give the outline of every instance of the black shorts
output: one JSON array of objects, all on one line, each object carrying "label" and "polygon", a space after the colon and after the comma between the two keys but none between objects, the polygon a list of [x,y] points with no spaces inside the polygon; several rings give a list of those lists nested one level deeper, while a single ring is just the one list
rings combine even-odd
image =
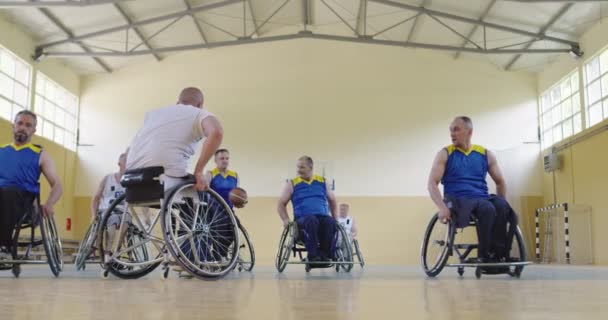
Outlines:
[{"label": "black shorts", "polygon": [[0,246],[7,248],[12,246],[13,234],[16,225],[23,222],[22,218],[27,214],[27,218],[31,219],[35,201],[37,195],[14,187],[0,187]]}]

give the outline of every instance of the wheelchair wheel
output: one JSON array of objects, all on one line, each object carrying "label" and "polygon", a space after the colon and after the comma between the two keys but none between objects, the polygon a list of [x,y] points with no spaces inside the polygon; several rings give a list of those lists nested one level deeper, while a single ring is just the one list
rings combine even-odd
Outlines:
[{"label": "wheelchair wheel", "polygon": [[[104,274],[111,273],[116,276],[123,279],[134,279],[142,277],[150,273],[162,262],[163,252],[163,246],[157,243],[159,241],[146,233],[145,229],[134,212],[133,207],[125,202],[125,197],[123,194],[113,202],[103,216],[102,221],[99,227],[99,253],[102,260],[102,264],[106,267]],[[123,226],[123,234],[120,234],[120,228],[116,231],[117,235],[113,241],[118,241],[118,244],[112,244],[116,249],[112,256],[112,261],[105,261],[105,252],[113,248],[106,248],[109,239],[109,235],[107,231],[108,226],[108,222],[112,212],[122,212]],[[149,252],[155,248],[157,252]],[[128,221],[127,216],[131,217],[131,221]],[[148,227],[152,230],[154,225]]]},{"label": "wheelchair wheel", "polygon": [[278,252],[275,261],[275,265],[278,271],[279,272],[283,272],[286,266],[291,254],[293,248],[297,233],[297,227],[295,222],[290,222],[287,227],[285,227],[280,238]]},{"label": "wheelchair wheel", "polygon": [[225,276],[235,268],[239,255],[239,246],[238,227],[234,213],[222,198],[212,190],[197,193],[192,183],[186,183],[174,189],[163,205],[162,212],[162,225],[163,235],[169,251],[180,265],[189,273],[201,279],[216,279]]},{"label": "wheelchair wheel", "polygon": [[[527,257],[526,252],[525,245],[521,231],[518,225],[515,233],[513,243],[510,254],[510,257],[523,262],[527,261]],[[519,278],[525,266],[516,266],[514,267],[510,267],[509,275]]]},{"label": "wheelchair wheel", "polygon": [[240,244],[238,257],[238,265],[239,271],[242,270],[250,272],[253,268],[255,264],[255,255],[254,248],[247,231],[240,223],[238,223],[240,240],[239,241]]},{"label": "wheelchair wheel", "polygon": [[[48,217],[40,212],[40,218],[39,225],[40,223],[41,234],[47,261],[54,276],[58,277],[63,268],[63,254],[61,242],[57,230],[55,222],[53,217]],[[37,210],[41,211],[39,205]]]},{"label": "wheelchair wheel", "polygon": [[362,268],[363,268],[365,264],[364,259],[362,253],[360,249],[359,243],[357,239],[353,239],[353,244],[355,251],[355,253],[354,253],[357,257],[358,260],[361,267]]},{"label": "wheelchair wheel", "polygon": [[351,271],[353,267],[353,260],[352,247],[348,240],[348,236],[342,225],[337,225],[337,230],[339,234],[338,238],[339,240],[336,246],[336,258],[337,262],[347,262],[350,264],[336,264],[336,271],[339,271],[341,269],[347,272]]},{"label": "wheelchair wheel", "polygon": [[80,244],[75,261],[75,266],[77,271],[85,269],[86,265],[86,261],[89,257],[95,250],[94,245],[98,237],[98,228],[100,220],[97,216],[88,229]]},{"label": "wheelchair wheel", "polygon": [[438,214],[435,214],[431,219],[425,232],[424,239],[422,244],[421,253],[422,266],[425,273],[430,277],[435,277],[440,273],[446,264],[449,256],[451,253],[451,245],[453,244],[454,236],[454,228],[452,223],[444,224],[438,221]]}]

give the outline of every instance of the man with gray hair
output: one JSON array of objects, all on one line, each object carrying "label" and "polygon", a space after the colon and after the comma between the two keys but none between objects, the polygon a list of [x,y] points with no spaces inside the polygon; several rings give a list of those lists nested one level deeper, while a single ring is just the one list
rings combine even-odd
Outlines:
[{"label": "man with gray hair", "polygon": [[[453,219],[457,228],[462,228],[468,225],[472,215],[476,219],[477,223],[479,245],[478,250],[478,262],[501,261],[508,257],[512,240],[512,233],[517,223],[517,217],[506,200],[507,188],[506,184],[494,153],[479,145],[472,144],[473,124],[471,119],[465,116],[455,117],[449,128],[452,144],[444,148],[436,155],[428,181],[428,190],[433,201],[439,210],[438,217],[443,224]],[[496,195],[489,195],[486,179],[488,173],[496,184]],[[444,185],[444,196],[439,189],[439,182]],[[507,225],[510,221],[510,229],[507,233]]]}]

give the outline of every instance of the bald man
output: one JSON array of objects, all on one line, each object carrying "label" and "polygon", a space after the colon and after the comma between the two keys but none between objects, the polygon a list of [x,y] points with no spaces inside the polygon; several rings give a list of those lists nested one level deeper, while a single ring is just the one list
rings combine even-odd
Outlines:
[{"label": "bald man", "polygon": [[[468,226],[471,216],[476,217],[479,242],[477,262],[502,261],[508,257],[517,221],[517,216],[506,201],[507,186],[494,153],[481,146],[472,144],[473,124],[471,119],[465,116],[461,116],[454,119],[449,127],[452,144],[444,148],[436,155],[428,181],[428,189],[431,197],[439,211],[438,216],[441,223],[446,223],[453,218],[457,228]],[[497,195],[489,195],[486,177],[488,173],[495,183],[497,190]],[[438,186],[441,182],[444,187],[444,194],[443,198]],[[511,224],[507,232],[507,223]]]},{"label": "bald man", "polygon": [[129,148],[126,169],[130,170],[140,168],[158,166],[164,167],[165,171],[163,178],[166,190],[176,185],[187,175],[188,160],[193,156],[200,141],[204,139],[199,157],[193,173],[196,179],[196,189],[200,191],[208,189],[210,183],[202,171],[221,144],[223,137],[223,129],[217,118],[203,107],[204,97],[201,90],[190,87],[182,90],[178,99],[177,104],[165,107],[146,113],[143,126],[137,134]]}]

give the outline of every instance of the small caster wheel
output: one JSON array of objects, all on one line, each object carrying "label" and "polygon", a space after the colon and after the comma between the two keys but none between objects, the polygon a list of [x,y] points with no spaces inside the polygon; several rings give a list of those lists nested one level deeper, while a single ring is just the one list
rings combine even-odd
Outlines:
[{"label": "small caster wheel", "polygon": [[461,278],[464,274],[464,268],[458,268],[458,273]]},{"label": "small caster wheel", "polygon": [[83,271],[87,270],[86,269],[86,263],[82,265],[84,266],[81,267],[82,272]]},{"label": "small caster wheel", "polygon": [[475,275],[477,279],[480,279],[482,275],[482,272],[480,268],[476,268]]},{"label": "small caster wheel", "polygon": [[167,269],[164,269],[161,275],[163,280],[169,279],[168,278],[170,269],[169,268],[165,268]]},{"label": "small caster wheel", "polygon": [[109,277],[109,270],[105,269],[106,270],[102,270],[101,275],[103,279],[108,279]]},{"label": "small caster wheel", "polygon": [[339,272],[340,270],[340,265],[338,264],[336,264],[335,268],[336,272]]},{"label": "small caster wheel", "polygon": [[312,269],[310,265],[308,264],[306,264],[305,269],[305,270],[308,274],[311,270]]},{"label": "small caster wheel", "polygon": [[15,278],[19,278],[21,271],[21,266],[17,264],[14,264],[12,268],[12,272]]}]

